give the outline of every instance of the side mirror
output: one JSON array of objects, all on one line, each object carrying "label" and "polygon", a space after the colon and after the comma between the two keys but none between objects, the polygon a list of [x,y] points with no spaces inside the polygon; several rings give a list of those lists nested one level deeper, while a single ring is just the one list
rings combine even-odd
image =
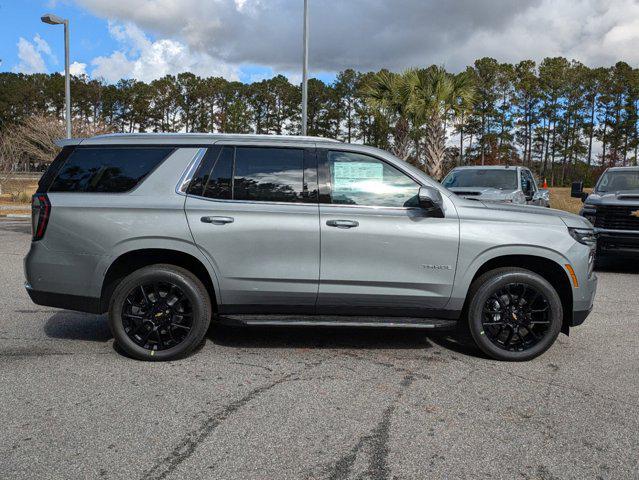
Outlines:
[{"label": "side mirror", "polygon": [[527,179],[524,179],[523,182],[522,190],[526,197],[527,202],[528,201],[532,200],[534,192],[531,182]]},{"label": "side mirror", "polygon": [[427,186],[421,186],[418,194],[420,207],[428,212],[429,216],[444,218],[443,205],[443,199],[440,191],[435,188]]},{"label": "side mirror", "polygon": [[583,193],[584,195],[583,188],[583,182],[573,182],[571,186],[571,197],[576,198],[582,198],[583,200]]}]

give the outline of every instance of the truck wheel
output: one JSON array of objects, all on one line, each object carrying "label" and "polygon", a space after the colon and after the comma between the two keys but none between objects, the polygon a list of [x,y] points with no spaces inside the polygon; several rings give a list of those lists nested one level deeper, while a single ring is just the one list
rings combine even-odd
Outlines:
[{"label": "truck wheel", "polygon": [[189,271],[173,265],[158,264],[139,269],[123,279],[116,288],[111,298],[109,309],[109,323],[116,342],[125,352],[136,359],[147,360],[171,360],[185,356],[201,343],[208,329],[211,318],[211,302],[207,290],[199,279]]},{"label": "truck wheel", "polygon": [[471,334],[476,344],[485,353],[496,360],[522,361],[534,358],[546,351],[554,342],[561,330],[563,318],[563,311],[561,301],[557,293],[550,283],[539,275],[531,271],[519,268],[501,268],[484,273],[471,286],[468,310],[468,323]]}]

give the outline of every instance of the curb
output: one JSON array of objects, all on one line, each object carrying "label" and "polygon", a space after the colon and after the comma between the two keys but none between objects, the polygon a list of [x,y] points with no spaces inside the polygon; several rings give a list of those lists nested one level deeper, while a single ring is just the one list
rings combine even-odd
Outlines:
[{"label": "curb", "polygon": [[26,219],[31,218],[31,215],[29,214],[0,214],[0,218],[4,218],[21,219]]}]

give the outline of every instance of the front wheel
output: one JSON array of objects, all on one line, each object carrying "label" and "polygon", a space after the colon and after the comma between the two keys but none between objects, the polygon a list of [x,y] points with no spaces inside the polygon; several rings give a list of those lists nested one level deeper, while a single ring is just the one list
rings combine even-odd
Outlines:
[{"label": "front wheel", "polygon": [[561,330],[563,315],[562,305],[558,294],[548,281],[532,271],[516,268],[502,268],[485,273],[472,284],[468,312],[468,322],[470,331],[475,342],[482,351],[494,359],[513,361],[522,361],[534,358],[546,351],[553,344]]},{"label": "front wheel", "polygon": [[122,280],[116,288],[111,298],[109,312],[109,323],[116,342],[126,353],[135,358],[143,360],[170,360],[185,356],[201,343],[209,326],[211,317],[211,303],[207,290],[197,277],[185,269],[171,265],[158,264],[142,268],[132,273]]}]

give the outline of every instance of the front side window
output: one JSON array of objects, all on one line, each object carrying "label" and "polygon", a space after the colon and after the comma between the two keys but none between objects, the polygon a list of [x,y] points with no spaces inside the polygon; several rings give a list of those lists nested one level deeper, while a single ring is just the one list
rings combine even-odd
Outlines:
[{"label": "front side window", "polygon": [[365,155],[350,152],[328,151],[328,159],[331,187],[331,204],[391,207],[419,207],[418,197],[419,187],[417,183],[394,167],[378,159]]},{"label": "front side window", "polygon": [[131,190],[172,152],[174,148],[140,147],[127,148],[109,147],[91,147],[83,148],[79,147],[74,150],[67,159],[49,188],[49,192],[78,192],[119,193]]},{"label": "front side window", "polygon": [[530,171],[526,170],[521,170],[521,176],[522,190],[527,193],[529,192],[533,193],[536,189],[536,185],[533,177]]}]

